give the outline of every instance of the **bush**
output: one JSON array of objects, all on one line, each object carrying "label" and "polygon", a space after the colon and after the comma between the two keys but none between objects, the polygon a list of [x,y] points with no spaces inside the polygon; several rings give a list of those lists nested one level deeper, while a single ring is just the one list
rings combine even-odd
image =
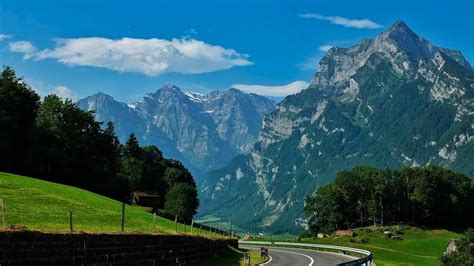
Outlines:
[{"label": "bush", "polygon": [[466,239],[468,239],[470,243],[474,243],[474,229],[472,228],[468,228],[465,232],[464,234]]},{"label": "bush", "polygon": [[441,258],[441,261],[443,265],[451,266],[464,266],[462,265],[470,266],[474,265],[474,254],[473,250],[469,247],[470,241],[465,237],[464,237],[459,240],[458,245],[458,251],[443,255]]},{"label": "bush", "polygon": [[313,237],[313,235],[311,231],[310,230],[306,230],[302,232],[301,232],[299,236],[301,237],[299,238],[309,238]]}]

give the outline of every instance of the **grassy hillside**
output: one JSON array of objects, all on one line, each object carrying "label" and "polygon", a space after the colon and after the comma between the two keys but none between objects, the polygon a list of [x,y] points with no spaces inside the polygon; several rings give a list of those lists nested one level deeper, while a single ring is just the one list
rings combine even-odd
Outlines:
[{"label": "grassy hillside", "polygon": [[[32,178],[0,172],[0,198],[4,199],[6,223],[10,225],[18,225],[25,226],[29,229],[48,231],[69,231],[69,211],[73,210],[74,231],[101,232],[121,232],[121,203],[112,199],[74,187],[49,182]],[[125,232],[149,233],[153,232],[153,215],[145,211],[139,207],[126,205]],[[156,233],[175,233],[175,222],[156,216]],[[184,233],[185,229],[184,225],[178,224],[178,233]],[[189,233],[191,227],[187,226],[185,230]],[[199,233],[197,229],[193,229],[195,234]],[[0,215],[0,228],[2,220]]]},{"label": "grassy hillside", "polygon": [[[355,230],[357,233],[357,237],[331,237],[323,239],[303,239],[301,241],[324,244],[330,244],[360,248],[370,250],[374,255],[375,261],[378,266],[383,265],[440,265],[439,257],[443,254],[450,239],[458,239],[462,236],[457,233],[443,229],[439,230],[425,230],[418,228],[408,228],[401,230],[402,234],[403,240],[392,240],[383,234],[382,230],[368,227]],[[384,230],[396,231],[398,229],[392,228],[385,228]]]}]

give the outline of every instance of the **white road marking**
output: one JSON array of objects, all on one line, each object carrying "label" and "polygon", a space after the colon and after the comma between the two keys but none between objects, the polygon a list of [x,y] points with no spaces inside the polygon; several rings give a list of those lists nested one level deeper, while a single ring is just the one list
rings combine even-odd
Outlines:
[{"label": "white road marking", "polygon": [[269,260],[267,262],[259,264],[260,265],[265,265],[271,262],[272,261],[272,257],[270,256],[269,255]]},{"label": "white road marking", "polygon": [[296,255],[304,256],[310,259],[311,262],[310,263],[308,266],[312,266],[314,262],[313,258],[307,255],[295,252],[288,251],[284,250],[276,249],[271,249],[272,251],[281,252],[288,253]]}]

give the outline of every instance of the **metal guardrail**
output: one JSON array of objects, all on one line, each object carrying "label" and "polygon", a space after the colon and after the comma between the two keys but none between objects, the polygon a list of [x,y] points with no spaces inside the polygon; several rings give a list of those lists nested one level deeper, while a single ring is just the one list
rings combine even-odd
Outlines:
[{"label": "metal guardrail", "polygon": [[362,258],[355,260],[339,264],[339,265],[343,266],[364,265],[369,266],[373,265],[373,256],[371,252],[367,250],[355,248],[339,246],[331,245],[314,244],[306,243],[282,242],[257,241],[250,241],[238,240],[239,244],[262,245],[288,246],[299,247],[326,249],[339,251],[356,253],[364,255]]},{"label": "metal guardrail", "polygon": [[239,245],[241,243],[245,244],[258,245],[272,245],[273,243],[274,242],[260,241],[252,241],[240,240],[238,241]]}]

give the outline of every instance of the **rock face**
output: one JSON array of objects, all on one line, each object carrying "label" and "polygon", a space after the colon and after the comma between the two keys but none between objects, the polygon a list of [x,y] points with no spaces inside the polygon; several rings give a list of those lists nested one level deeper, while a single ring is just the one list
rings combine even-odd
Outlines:
[{"label": "rock face", "polygon": [[168,85],[153,93],[147,94],[142,101],[129,105],[115,101],[112,97],[102,93],[98,93],[78,101],[79,106],[85,110],[96,110],[97,121],[114,121],[118,137],[123,143],[133,131],[136,134],[142,144],[153,144],[161,148],[165,155],[182,161],[197,177],[203,171],[223,166],[238,154],[248,152],[257,139],[264,114],[271,112],[276,108],[274,102],[264,97],[253,94],[247,94],[235,89],[212,92],[206,95],[191,92],[183,93],[177,86]]},{"label": "rock face", "polygon": [[247,156],[239,156],[224,168],[210,172],[200,186],[201,206],[200,215],[212,214],[246,229],[265,230],[277,233],[291,232],[298,233],[305,224],[303,205],[305,195],[312,194],[317,186],[330,182],[338,171],[363,164],[381,167],[394,167],[437,164],[474,176],[474,71],[464,58],[461,52],[438,47],[414,33],[405,23],[399,21],[374,39],[365,39],[351,48],[331,48],[321,61],[309,87],[297,94],[288,96],[277,106],[277,110],[265,116],[258,141]]}]

